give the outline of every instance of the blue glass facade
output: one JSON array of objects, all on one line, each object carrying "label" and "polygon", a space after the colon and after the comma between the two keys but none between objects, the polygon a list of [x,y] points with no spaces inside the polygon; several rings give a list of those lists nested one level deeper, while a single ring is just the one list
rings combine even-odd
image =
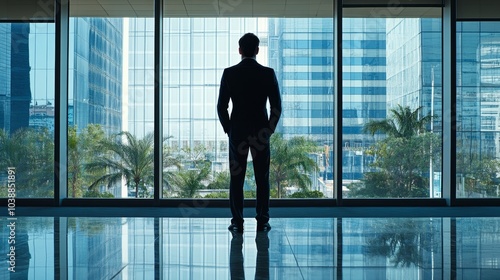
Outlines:
[{"label": "blue glass facade", "polygon": [[10,24],[3,23],[5,24],[0,24],[0,128],[10,131],[10,83],[11,78],[10,67],[11,46]]},{"label": "blue glass facade", "polygon": [[79,131],[89,124],[100,124],[108,134],[121,132],[122,124],[122,55],[122,41],[123,19],[115,18],[72,18],[70,22],[70,42],[69,103],[73,105],[73,122],[69,125],[75,125]]},{"label": "blue glass facade", "polygon": [[10,132],[13,133],[20,129],[29,127],[29,108],[31,100],[30,77],[29,43],[30,24],[28,23],[11,23],[11,63],[10,67],[11,75],[10,95],[11,99],[11,112],[16,112],[16,114],[11,114],[10,123]]},{"label": "blue glass facade", "polygon": [[31,24],[29,40],[30,62],[30,81],[32,98],[29,115],[29,126],[36,129],[47,129],[52,132],[54,131],[54,119],[55,109],[54,105],[55,87],[55,32],[53,23],[38,23]]},{"label": "blue glass facade", "polygon": [[0,128],[12,133],[18,129],[28,127],[40,129],[45,128],[54,131],[54,83],[55,53],[54,49],[55,39],[54,23],[2,23],[0,29]]},{"label": "blue glass facade", "polygon": [[[457,197],[486,197],[499,195],[499,189],[496,185],[497,180],[498,161],[500,153],[500,31],[500,22],[459,22],[457,26],[457,157]],[[471,186],[468,179],[472,176],[484,179]]]},{"label": "blue glass facade", "polygon": [[307,136],[321,144],[332,145],[333,139],[333,19],[269,19],[269,64],[276,72],[281,91],[283,106],[282,118],[276,130],[288,138],[295,136]]},{"label": "blue glass facade", "polygon": [[319,174],[310,174],[312,184],[310,189],[320,191],[327,197],[333,197],[333,153],[333,122],[334,118],[333,71],[334,67],[333,52],[334,47],[333,18],[270,18],[269,23],[269,66],[275,69],[281,92],[283,110],[281,119],[276,130],[286,138],[301,136],[315,141],[319,147],[323,147],[321,152],[308,155],[319,165]]},{"label": "blue glass facade", "polygon": [[343,119],[342,140],[343,145],[342,164],[344,186],[361,179],[364,173],[371,170],[369,165],[374,160],[372,156],[366,154],[365,150],[377,140],[379,136],[373,137],[365,134],[363,130],[364,124],[371,120],[386,119],[386,82],[387,78],[386,67],[386,19],[374,18],[344,18],[343,23],[343,72],[342,76],[343,80],[342,115]]},{"label": "blue glass facade", "polygon": [[154,32],[154,19],[145,19],[137,18],[135,19],[124,19],[124,27],[129,30],[124,32],[124,45],[127,49],[124,53],[124,59],[125,75],[127,75],[124,80],[128,83],[123,85],[125,87],[123,99],[124,103],[123,109],[124,111],[122,122],[124,131],[129,131],[138,138],[144,137],[145,135],[154,131]]},{"label": "blue glass facade", "polygon": [[30,51],[29,47],[30,23],[6,23],[1,25],[0,33],[1,37],[0,49],[3,57],[0,78],[0,85],[1,89],[0,98],[0,127],[11,134],[20,129],[29,127],[29,111],[31,99],[30,78]]},{"label": "blue glass facade", "polygon": [[197,147],[202,146],[207,149],[208,157],[215,162],[217,167],[226,165],[227,159],[227,136],[222,130],[215,110],[219,91],[220,79],[225,68],[240,62],[241,58],[238,52],[238,39],[246,32],[253,32],[261,38],[261,50],[256,60],[262,64],[267,65],[265,53],[266,45],[265,20],[240,18],[167,18],[164,27],[164,117],[164,135],[173,136],[168,144],[173,148]]},{"label": "blue glass facade", "polygon": [[[215,110],[218,96],[220,79],[225,68],[238,63],[241,59],[238,50],[238,39],[246,32],[253,32],[261,38],[260,52],[256,59],[263,65],[267,65],[267,20],[252,18],[164,18],[164,47],[163,98],[164,102],[163,121],[163,135],[170,138],[164,144],[174,151],[185,148],[204,147],[207,156],[212,162],[215,171],[228,170],[227,153],[227,136],[222,129]],[[128,35],[126,39],[129,47],[128,66],[128,105],[123,120],[127,130],[138,137],[154,131],[154,85],[153,36],[154,22],[152,18],[144,19],[136,18],[128,20]]]},{"label": "blue glass facade", "polygon": [[434,116],[432,131],[439,134],[442,130],[442,93],[441,64],[442,60],[441,45],[441,19],[425,18],[408,18],[406,19],[387,19],[387,101],[388,109],[395,108],[398,104],[402,106],[408,106],[413,109],[423,107],[421,112],[423,116],[429,114]]}]

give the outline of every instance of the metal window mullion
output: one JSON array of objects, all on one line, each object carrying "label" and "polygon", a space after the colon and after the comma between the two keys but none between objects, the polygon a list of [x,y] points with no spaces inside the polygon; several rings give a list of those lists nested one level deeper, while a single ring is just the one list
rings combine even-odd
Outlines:
[{"label": "metal window mullion", "polygon": [[155,0],[155,16],[154,45],[154,74],[155,78],[154,93],[154,153],[154,204],[159,206],[159,200],[162,196],[163,176],[163,98],[163,22],[163,0]]},{"label": "metal window mullion", "polygon": [[443,164],[442,168],[443,172],[442,193],[443,197],[446,201],[448,206],[452,206],[456,204],[456,111],[456,74],[457,70],[456,65],[456,0],[445,0],[445,5],[443,9],[443,40],[442,44],[443,48],[442,52],[443,58],[442,76],[443,78],[443,132]]},{"label": "metal window mullion", "polygon": [[55,31],[55,91],[54,146],[54,202],[55,206],[60,206],[63,199],[67,198],[67,169],[68,159],[67,155],[68,115],[68,78],[69,60],[68,56],[69,50],[69,2],[57,0],[55,4],[56,6]]},{"label": "metal window mullion", "polygon": [[334,69],[335,73],[334,88],[335,86],[334,97],[334,152],[334,187],[336,191],[336,199],[338,207],[342,205],[342,83],[342,16],[343,0],[337,0],[334,7],[334,31],[336,40],[336,44],[334,46],[334,55],[335,67]]}]

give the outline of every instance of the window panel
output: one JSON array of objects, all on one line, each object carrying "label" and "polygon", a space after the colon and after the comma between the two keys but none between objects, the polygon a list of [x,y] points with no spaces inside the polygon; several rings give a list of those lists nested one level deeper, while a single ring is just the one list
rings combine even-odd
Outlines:
[{"label": "window panel", "polygon": [[[345,144],[342,150],[342,172],[343,198],[411,198],[418,197],[427,198],[441,197],[441,181],[432,179],[441,177],[441,110],[442,103],[441,78],[441,18],[418,17],[400,18],[393,16],[389,18],[371,17],[344,18],[343,43],[343,119],[342,140]],[[404,127],[402,123],[421,123],[421,126]],[[352,9],[344,9],[344,14],[353,15]],[[402,117],[411,118],[413,116],[412,120],[396,119]]]},{"label": "window panel", "polygon": [[[167,70],[171,78],[164,80],[169,93],[169,99],[164,108],[164,125],[175,139],[166,143],[169,150],[175,150],[174,144],[178,143],[184,150],[176,151],[182,159],[184,168],[177,170],[179,174],[201,171],[201,167],[192,159],[194,150],[201,149],[215,170],[214,177],[203,182],[202,189],[208,187],[220,172],[228,172],[227,146],[225,153],[217,153],[219,147],[227,145],[227,136],[220,125],[216,112],[219,84],[223,69],[239,62],[238,40],[245,32],[260,31],[258,35],[261,40],[260,52],[257,58],[258,62],[275,69],[281,85],[292,84],[302,81],[300,90],[294,86],[282,88],[283,100],[290,100],[285,102],[284,107],[301,106],[300,110],[283,113],[283,124],[277,130],[283,141],[302,137],[308,140],[314,149],[299,155],[318,168],[322,175],[311,171],[307,174],[308,182],[305,186],[287,177],[289,187],[280,190],[272,189],[272,197],[288,197],[297,192],[297,197],[308,195],[319,195],[330,198],[333,194],[332,170],[330,165],[325,165],[324,156],[330,158],[333,142],[333,90],[332,86],[333,72],[333,19],[285,19],[225,18],[191,20],[192,27],[176,27],[168,23],[176,19],[165,18],[166,24],[170,29],[164,31],[167,37],[174,38],[179,32],[183,32],[180,44],[180,54],[164,49],[165,61],[174,60],[180,57],[180,73],[176,74],[172,63]],[[164,189],[164,197],[181,197],[185,194],[179,189],[170,190]],[[305,96],[310,93],[314,99],[297,102],[293,99],[286,99],[284,95],[295,96]],[[295,30],[299,26],[311,35],[302,40],[292,40],[294,34],[300,35],[305,33]],[[175,74],[179,76],[181,83],[178,99],[172,91],[176,84]],[[303,69],[296,71],[284,68],[285,63],[292,66],[303,65]],[[255,186],[253,177],[247,178],[249,190],[254,190]],[[272,61],[268,58],[273,51],[281,60]],[[270,47],[266,42],[276,39],[283,40]],[[290,47],[286,49],[280,48],[285,38]],[[227,190],[215,191],[212,195],[222,194],[227,196]],[[326,150],[323,154],[315,153],[317,149]],[[270,29],[271,25],[281,26],[276,30]],[[196,33],[210,28],[212,32]],[[213,22],[217,24],[213,26],[206,22]],[[188,46],[193,46],[195,50],[190,50]],[[174,126],[181,131],[173,131]],[[225,189],[230,182],[225,182]]]},{"label": "window panel", "polygon": [[47,60],[55,55],[54,29],[47,30],[54,23],[15,23],[1,22],[0,27],[0,80],[0,136],[2,144],[0,144],[0,168],[4,175],[0,175],[0,185],[5,187],[0,190],[0,197],[6,198],[9,194],[6,183],[15,183],[15,194],[17,198],[53,198],[54,190],[54,100],[55,96],[54,87],[54,77],[55,67],[54,60]]},{"label": "window panel", "polygon": [[[69,88],[71,98],[68,101],[68,110],[73,113],[68,125],[69,150],[68,155],[68,197],[73,198],[87,197],[102,198],[153,198],[153,152],[154,110],[145,109],[152,105],[154,78],[153,44],[154,40],[154,22],[153,18],[87,17],[79,17],[73,10],[70,14],[70,34],[72,34],[69,52],[73,60],[69,71],[75,85]],[[132,177],[141,178],[138,182],[128,175],[138,170],[132,157],[141,153],[149,166]],[[153,6],[153,1],[146,1],[149,5]],[[131,153],[121,153],[128,150]],[[116,168],[117,164],[123,168]],[[124,72],[128,73],[123,77]]]},{"label": "window panel", "polygon": [[500,92],[500,81],[498,77],[500,73],[500,34],[500,22],[474,22],[458,22],[457,43],[457,153],[456,173],[457,183],[456,188],[457,198],[496,198],[500,195],[498,187],[498,173],[500,166],[498,142],[500,138],[500,126],[497,112],[500,107],[500,101],[498,97]]}]

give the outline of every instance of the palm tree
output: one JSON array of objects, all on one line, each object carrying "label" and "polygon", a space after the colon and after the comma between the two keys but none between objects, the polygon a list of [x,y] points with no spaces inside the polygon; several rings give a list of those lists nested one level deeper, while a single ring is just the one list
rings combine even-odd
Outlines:
[{"label": "palm tree", "polygon": [[105,133],[101,126],[97,124],[90,124],[78,133],[76,126],[68,127],[68,193],[69,197],[80,197],[93,194],[99,196],[99,192],[95,191],[87,194],[86,191],[83,187],[88,186],[97,178],[105,174],[103,170],[99,170],[97,174],[93,174],[85,171],[85,165],[93,160],[94,158],[103,156],[104,151],[99,151],[100,143],[105,139]]},{"label": "palm tree", "polygon": [[229,171],[224,171],[220,172],[217,172],[214,177],[212,181],[207,187],[209,189],[229,189],[230,179],[230,175]]},{"label": "palm tree", "polygon": [[193,198],[199,190],[205,187],[205,186],[202,182],[208,179],[210,174],[210,162],[200,162],[196,163],[194,168],[186,169],[180,171],[176,173],[172,176],[171,181],[172,185],[176,187],[178,191],[179,197],[186,198]]},{"label": "palm tree", "polygon": [[296,186],[303,190],[307,190],[311,184],[309,173],[318,171],[318,167],[315,161],[309,157],[309,153],[313,152],[316,147],[313,142],[303,137],[295,137],[288,140],[284,139],[281,134],[275,133],[270,140],[271,157],[270,168],[270,179],[271,183],[276,185],[278,199],[283,196],[282,191],[284,187]]},{"label": "palm tree", "polygon": [[392,115],[390,118],[382,120],[372,120],[365,124],[363,130],[373,135],[378,132],[381,132],[393,137],[400,138],[409,138],[420,133],[425,131],[427,125],[431,122],[433,117],[430,114],[420,118],[420,112],[423,107],[421,106],[412,111],[409,106],[403,107],[398,104],[397,108],[389,110]]},{"label": "palm tree", "polygon": [[388,137],[375,143],[367,150],[367,154],[375,156],[376,160],[370,165],[378,171],[365,172],[363,182],[354,184],[349,187],[353,196],[372,197],[422,197],[429,194],[429,179],[427,175],[436,158],[433,153],[439,150],[434,147],[440,143],[432,133],[425,133],[426,127],[432,120],[432,116],[428,115],[420,117],[421,106],[414,110],[399,105],[394,109],[390,109],[391,116],[385,120],[371,121],[365,124],[364,131],[373,135],[378,132],[385,133]]},{"label": "palm tree", "polygon": [[[100,170],[107,170],[106,174],[100,177],[91,184],[90,188],[94,188],[101,183],[107,183],[108,188],[117,183],[121,182],[122,176],[125,180],[127,186],[133,186],[135,190],[135,198],[139,196],[140,189],[147,195],[147,186],[153,185],[154,181],[154,133],[147,134],[144,138],[138,139],[133,135],[128,132],[122,132],[116,135],[121,138],[117,140],[112,138],[106,139],[100,143],[102,150],[110,153],[110,156],[104,156],[98,157],[92,162],[86,165],[86,169],[91,172],[96,172]],[[164,184],[168,185],[169,174],[165,172],[163,178]],[[167,155],[164,154],[163,163],[176,164],[167,160]],[[164,138],[163,141],[167,140],[169,138]]]}]

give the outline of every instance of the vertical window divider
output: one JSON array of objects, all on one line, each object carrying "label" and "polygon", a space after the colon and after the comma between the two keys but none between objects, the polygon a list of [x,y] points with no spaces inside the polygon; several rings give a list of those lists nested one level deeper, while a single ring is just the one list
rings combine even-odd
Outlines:
[{"label": "vertical window divider", "polygon": [[54,139],[55,143],[54,156],[54,206],[60,206],[63,199],[67,198],[67,185],[68,143],[67,145],[68,135],[68,77],[69,61],[68,57],[69,53],[69,1],[63,1],[55,0],[56,7],[55,30],[55,96]]},{"label": "vertical window divider", "polygon": [[155,0],[154,3],[155,7],[154,18],[155,23],[154,36],[154,76],[155,80],[154,89],[154,204],[159,206],[159,200],[162,196],[163,178],[163,122],[163,54],[163,0]]},{"label": "vertical window divider", "polygon": [[456,0],[445,0],[443,10],[443,24],[442,29],[443,34],[442,39],[443,71],[442,75],[443,79],[443,158],[442,167],[443,173],[442,190],[442,197],[445,199],[448,206],[454,206],[456,203],[456,115],[456,94],[457,76],[456,59]]},{"label": "vertical window divider", "polygon": [[335,35],[334,56],[334,71],[336,72],[334,76],[334,154],[334,188],[336,191],[336,201],[338,206],[342,206],[342,18],[343,0],[336,0],[334,7],[334,31]]}]

